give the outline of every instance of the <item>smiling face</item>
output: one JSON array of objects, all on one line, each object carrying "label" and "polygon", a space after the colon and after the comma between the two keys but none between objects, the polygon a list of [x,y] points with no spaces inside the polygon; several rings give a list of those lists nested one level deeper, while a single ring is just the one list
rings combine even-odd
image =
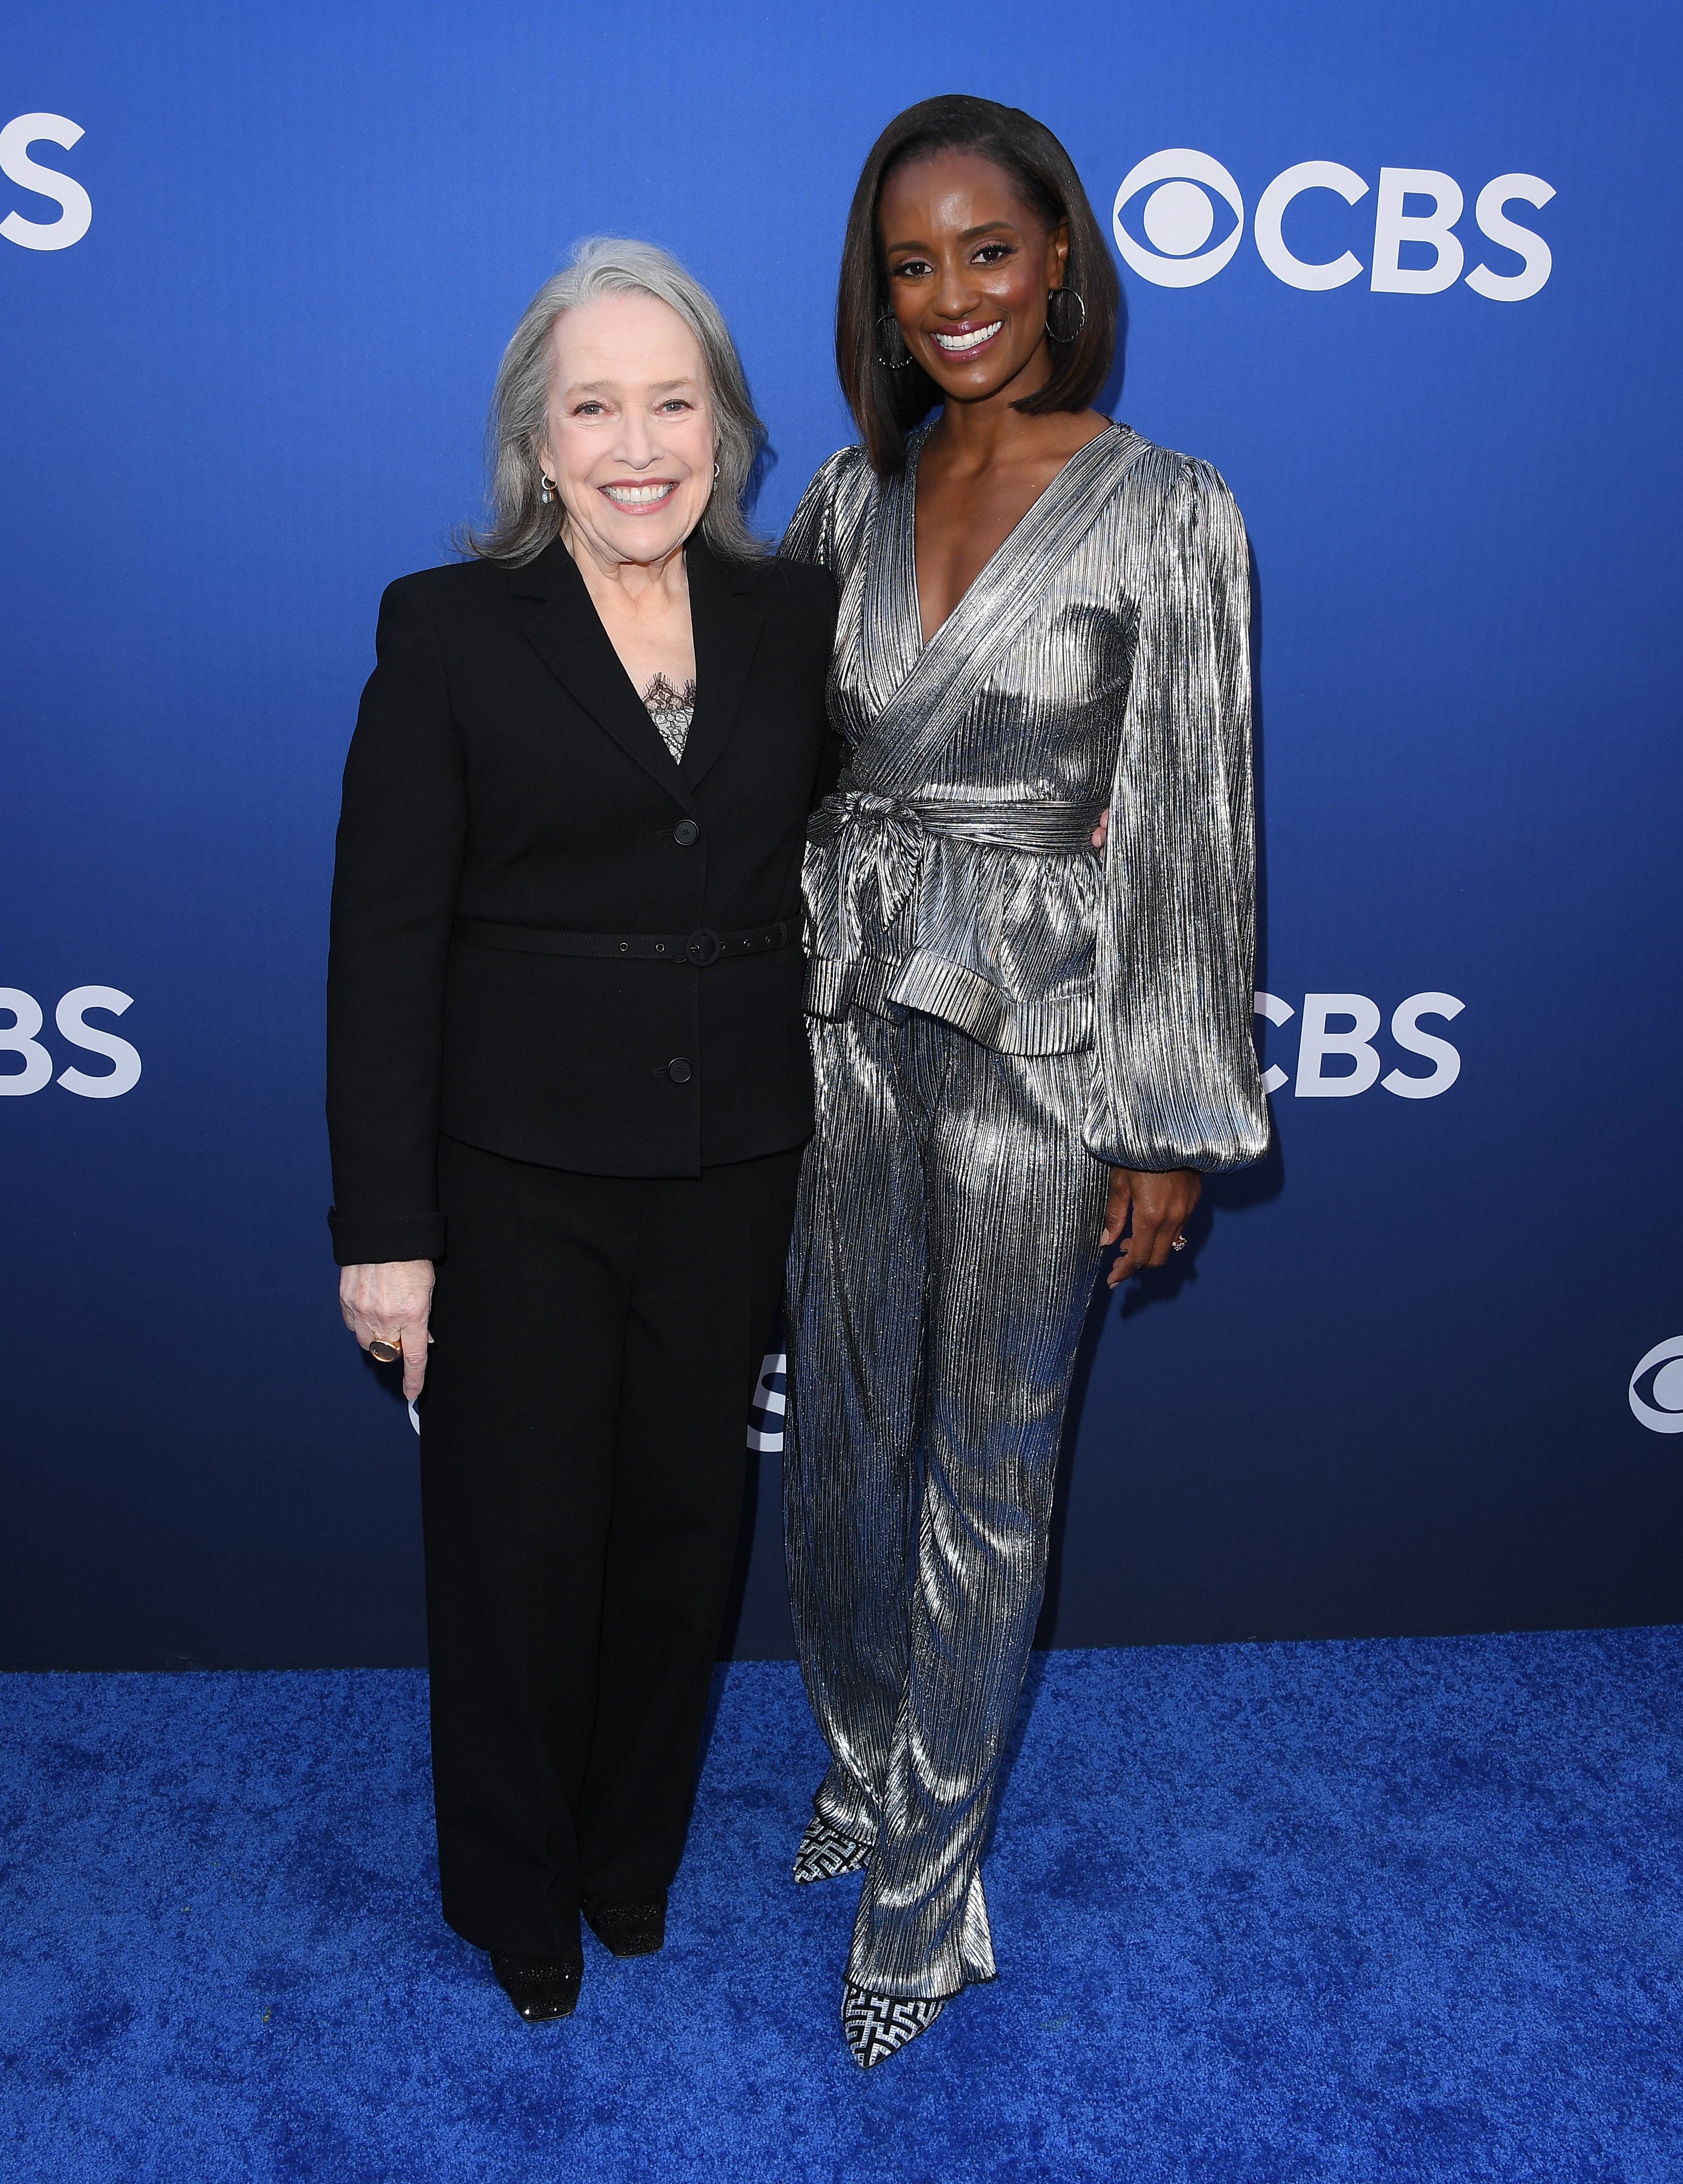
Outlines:
[{"label": "smiling face", "polygon": [[885,181],[879,203],[879,231],[893,309],[909,350],[949,398],[972,403],[1000,396],[1011,401],[1037,391],[1051,371],[1046,335],[1047,293],[1062,284],[1069,246],[1066,227],[1050,232],[1022,201],[1008,173],[980,153],[950,150],[899,168]]},{"label": "smiling face", "polygon": [[552,370],[545,439],[538,452],[545,472],[554,480],[566,512],[568,543],[576,553],[588,549],[605,566],[659,561],[679,547],[702,517],[714,483],[715,429],[705,363],[698,341],[676,310],[648,294],[599,297],[562,314],[550,333]]}]

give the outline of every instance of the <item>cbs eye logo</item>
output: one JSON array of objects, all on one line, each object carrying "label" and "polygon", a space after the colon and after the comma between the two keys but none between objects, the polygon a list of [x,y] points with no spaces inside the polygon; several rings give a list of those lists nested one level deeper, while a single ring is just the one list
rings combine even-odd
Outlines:
[{"label": "cbs eye logo", "polygon": [[[1162,150],[1137,163],[1117,192],[1113,220],[1118,247],[1128,265],[1158,286],[1188,287],[1203,282],[1219,272],[1234,255],[1243,232],[1246,208],[1234,177],[1218,161],[1200,151]],[[1153,184],[1137,217],[1151,249],[1144,248],[1123,224],[1123,207]],[[1212,188],[1229,216],[1215,242],[1219,215],[1208,191]]]},{"label": "cbs eye logo", "polygon": [[1655,1346],[1639,1362],[1628,1384],[1630,1410],[1640,1424],[1652,1431],[1667,1434],[1683,1433],[1683,1336],[1676,1336]]}]

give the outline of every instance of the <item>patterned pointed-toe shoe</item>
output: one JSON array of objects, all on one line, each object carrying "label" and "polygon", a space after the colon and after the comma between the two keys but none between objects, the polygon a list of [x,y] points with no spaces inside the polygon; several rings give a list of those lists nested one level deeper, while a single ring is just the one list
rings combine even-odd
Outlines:
[{"label": "patterned pointed-toe shoe", "polygon": [[861,2069],[868,2070],[900,2050],[931,2026],[945,2008],[945,1999],[909,1999],[874,1995],[849,1981],[844,1984],[841,2026],[853,2058]]},{"label": "patterned pointed-toe shoe", "polygon": [[815,1816],[803,1833],[793,1869],[793,1880],[798,1884],[809,1883],[862,1869],[869,1861],[870,1847],[843,1836]]}]

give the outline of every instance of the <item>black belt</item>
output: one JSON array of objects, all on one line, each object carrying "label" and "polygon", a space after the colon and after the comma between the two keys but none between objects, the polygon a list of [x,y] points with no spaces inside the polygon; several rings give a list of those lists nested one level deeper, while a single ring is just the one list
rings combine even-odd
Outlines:
[{"label": "black belt", "polygon": [[495,949],[549,956],[624,960],[651,960],[705,967],[723,958],[761,955],[783,947],[796,937],[795,925],[782,921],[721,933],[702,927],[688,934],[586,933],[460,917],[454,923],[454,936],[469,943]]}]

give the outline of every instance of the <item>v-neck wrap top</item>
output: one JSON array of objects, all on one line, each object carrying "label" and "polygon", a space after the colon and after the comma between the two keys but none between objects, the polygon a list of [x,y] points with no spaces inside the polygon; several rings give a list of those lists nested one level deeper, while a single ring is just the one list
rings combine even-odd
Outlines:
[{"label": "v-neck wrap top", "polygon": [[[821,468],[796,510],[780,551],[830,570],[841,599],[827,705],[849,753],[839,787],[813,816],[804,867],[810,1015],[925,1011],[1006,1056],[1091,1050],[1094,1064],[1082,1137],[1096,1158],[1139,1169],[1223,1169],[1260,1156],[1270,1128],[1253,1038],[1254,868],[1247,548],[1240,515],[1215,470],[1115,426],[1081,448],[1026,513],[927,644],[922,642],[915,564],[916,468],[928,427],[912,435],[905,472],[879,480],[859,447],[843,448]],[[1090,838],[1106,806],[1110,828],[1102,856]]]}]

